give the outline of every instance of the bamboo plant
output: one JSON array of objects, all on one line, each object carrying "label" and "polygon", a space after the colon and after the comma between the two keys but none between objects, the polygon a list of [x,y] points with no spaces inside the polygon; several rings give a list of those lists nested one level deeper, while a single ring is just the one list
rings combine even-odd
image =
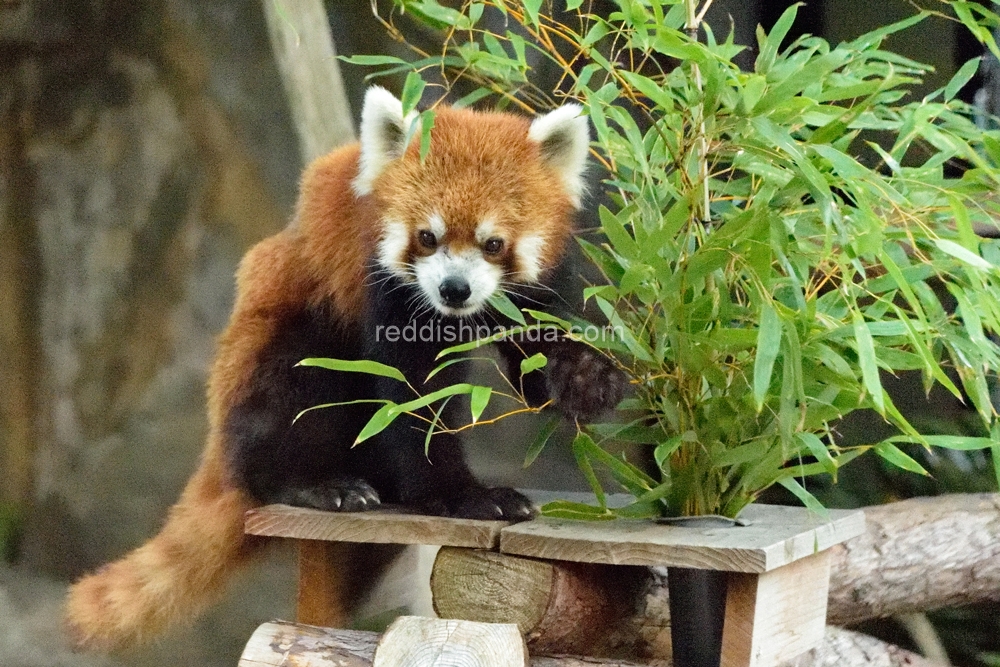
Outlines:
[{"label": "bamboo plant", "polygon": [[[733,61],[748,47],[717,37],[703,20],[710,0],[616,0],[610,14],[597,15],[575,0],[554,7],[539,0],[471,0],[456,10],[432,0],[397,0],[383,22],[398,37],[395,19],[403,12],[440,33],[442,46],[436,53],[416,51],[412,61],[386,56],[357,56],[346,60],[379,68],[376,75],[408,71],[402,99],[409,112],[426,91],[424,75],[446,94],[461,80],[474,86],[457,104],[493,103],[530,112],[572,101],[582,104],[594,125],[593,159],[603,171],[608,205],[600,207],[601,241],[577,240],[606,280],[585,288],[583,297],[598,308],[614,335],[588,343],[616,360],[635,386],[616,421],[578,426],[572,450],[598,498],[595,506],[560,501],[542,508],[549,515],[582,518],[710,514],[736,515],[765,489],[779,483],[817,512],[824,511],[805,483],[810,476],[831,474],[868,450],[897,466],[923,475],[927,472],[899,446],[904,443],[963,450],[990,448],[1000,480],[1000,422],[990,396],[990,379],[1000,364],[1000,244],[976,234],[1000,213],[993,194],[1000,183],[1000,133],[957,96],[977,71],[978,59],[965,64],[945,87],[918,98],[912,94],[930,68],[883,48],[887,38],[935,14],[963,24],[996,55],[989,28],[1000,23],[996,14],[974,2],[936,2],[936,7],[836,46],[812,35],[785,42],[800,7],[790,7],[768,34],[758,28],[752,69],[743,72]],[[883,387],[882,376],[918,370],[927,391],[938,384],[977,410],[983,437],[925,435],[910,425]],[[840,447],[830,426],[854,410],[876,410],[899,434],[864,446]],[[495,306],[525,326],[556,326],[572,337],[575,323],[542,312],[519,313],[499,294]],[[366,438],[399,414],[435,404],[414,385],[414,404],[383,406],[366,429]],[[594,467],[603,467],[635,500],[625,508],[609,509]],[[605,451],[610,440],[650,447],[655,471]],[[471,393],[473,423],[497,392],[463,384],[433,399]],[[543,63],[560,73],[555,93],[534,84],[532,72]],[[554,429],[551,422],[530,447],[526,460],[535,458]],[[512,412],[529,410],[511,383]],[[443,362],[486,341],[448,349]],[[448,427],[431,418],[428,433]],[[541,369],[545,359],[532,359],[527,370]]]}]

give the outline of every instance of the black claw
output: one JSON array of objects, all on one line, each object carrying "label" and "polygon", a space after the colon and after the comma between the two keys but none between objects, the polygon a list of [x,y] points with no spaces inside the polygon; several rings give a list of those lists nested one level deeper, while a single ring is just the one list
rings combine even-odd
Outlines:
[{"label": "black claw", "polygon": [[377,491],[366,482],[359,479],[336,479],[319,486],[307,488],[290,489],[280,496],[279,502],[302,507],[307,507],[326,511],[349,512],[370,510],[379,507],[380,501]]},{"label": "black claw", "polygon": [[534,509],[530,501],[525,496],[510,488],[499,487],[495,488],[476,488],[461,496],[448,513],[453,517],[486,520],[497,520],[520,521],[530,518],[534,513]]}]

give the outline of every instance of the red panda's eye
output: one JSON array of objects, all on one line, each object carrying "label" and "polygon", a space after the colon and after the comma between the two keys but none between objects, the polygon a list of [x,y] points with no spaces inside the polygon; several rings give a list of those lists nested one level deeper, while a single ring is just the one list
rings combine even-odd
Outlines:
[{"label": "red panda's eye", "polygon": [[419,231],[419,240],[422,245],[427,248],[435,248],[437,245],[437,239],[435,235],[431,232],[426,230]]},{"label": "red panda's eye", "polygon": [[483,248],[485,253],[493,255],[500,253],[504,246],[504,241],[499,238],[490,238],[484,243]]}]

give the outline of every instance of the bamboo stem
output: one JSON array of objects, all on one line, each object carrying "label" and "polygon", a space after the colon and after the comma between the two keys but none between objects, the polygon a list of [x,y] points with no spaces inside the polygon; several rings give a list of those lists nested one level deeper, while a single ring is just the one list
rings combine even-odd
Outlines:
[{"label": "bamboo stem", "polygon": [[[698,132],[695,142],[695,147],[697,162],[698,182],[701,188],[700,220],[705,224],[711,219],[708,156],[708,146],[704,116],[705,111],[703,101],[694,108],[694,123],[698,128]],[[698,11],[700,0],[685,0],[687,12],[687,20],[685,28],[692,40],[697,40],[701,23],[708,8],[713,0],[708,0],[700,13]],[[696,87],[699,93],[704,93],[703,80],[698,63],[691,63],[692,71]]]}]

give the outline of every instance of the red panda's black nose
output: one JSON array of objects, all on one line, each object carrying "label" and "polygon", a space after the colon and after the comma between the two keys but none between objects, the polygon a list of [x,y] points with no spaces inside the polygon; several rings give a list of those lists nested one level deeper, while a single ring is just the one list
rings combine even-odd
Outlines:
[{"label": "red panda's black nose", "polygon": [[439,293],[446,306],[457,308],[463,306],[471,294],[471,289],[467,281],[461,278],[455,277],[446,277],[439,287]]}]

